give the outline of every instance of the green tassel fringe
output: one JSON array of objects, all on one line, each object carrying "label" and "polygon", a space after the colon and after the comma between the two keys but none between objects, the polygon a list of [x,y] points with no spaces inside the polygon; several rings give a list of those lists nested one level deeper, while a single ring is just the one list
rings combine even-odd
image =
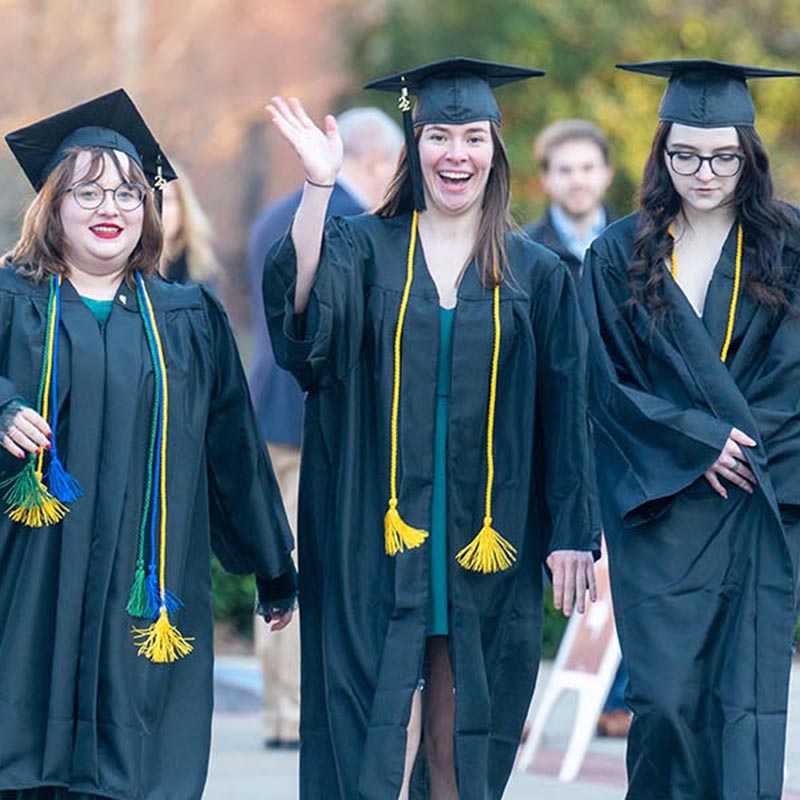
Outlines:
[{"label": "green tassel fringe", "polygon": [[148,611],[148,597],[146,585],[146,573],[143,565],[137,565],[134,581],[131,589],[126,609],[129,615],[135,618],[145,618],[149,616]]},{"label": "green tassel fringe", "polygon": [[56,498],[52,496],[42,481],[41,474],[36,471],[35,457],[30,457],[21,471],[15,476],[0,483],[0,489],[7,489],[4,498],[8,506],[6,512],[13,521],[31,527],[43,527],[56,524],[62,520],[68,511],[67,507]]}]

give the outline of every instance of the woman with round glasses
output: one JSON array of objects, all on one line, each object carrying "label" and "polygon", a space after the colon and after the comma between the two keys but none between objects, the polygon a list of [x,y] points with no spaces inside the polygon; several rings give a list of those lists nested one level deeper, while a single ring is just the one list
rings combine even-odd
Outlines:
[{"label": "woman with round glasses", "polygon": [[9,134],[8,143],[37,192],[25,216],[20,238],[0,268],[0,718],[0,800],[77,800],[153,798],[200,800],[205,780],[210,739],[213,640],[210,603],[210,546],[230,571],[256,573],[262,614],[277,628],[289,623],[295,588],[290,535],[276,485],[259,436],[231,331],[219,305],[202,288],[171,285],[155,276],[163,236],[151,182],[158,187],[176,176],[130,99],[121,89]]},{"label": "woman with round glasses", "polygon": [[627,755],[629,800],[703,798],[780,799],[792,639],[798,608],[800,537],[800,323],[797,287],[800,276],[800,243],[796,213],[774,197],[767,155],[754,127],[754,110],[746,79],[797,74],[708,61],[672,61],[623,66],[628,70],[670,78],[641,188],[639,211],[609,227],[588,253],[582,296],[590,330],[594,427],[617,627],[630,679],[628,701],[634,713]]}]

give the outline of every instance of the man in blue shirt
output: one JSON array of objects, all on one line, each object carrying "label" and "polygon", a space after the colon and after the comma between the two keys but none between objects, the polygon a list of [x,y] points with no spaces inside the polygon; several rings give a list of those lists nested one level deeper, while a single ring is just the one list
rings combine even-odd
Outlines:
[{"label": "man in blue shirt", "polygon": [[[564,119],[554,123],[542,131],[534,145],[534,155],[541,169],[541,182],[550,203],[544,216],[524,229],[528,236],[557,253],[569,267],[576,282],[581,277],[584,253],[614,217],[603,201],[613,178],[613,170],[610,164],[608,140],[602,130],[588,120]],[[629,729],[631,717],[623,699],[628,676],[621,664],[598,722],[598,734],[613,737],[626,737]]]},{"label": "man in blue shirt", "polygon": [[[250,387],[258,421],[269,451],[292,530],[296,536],[297,500],[303,408],[303,396],[294,378],[276,365],[267,331],[261,288],[264,261],[268,249],[288,231],[302,194],[300,189],[266,207],[253,223],[248,242],[247,268],[252,301],[254,353],[249,374]],[[344,147],[344,161],[331,196],[328,211],[329,216],[346,216],[359,214],[378,206],[394,171],[403,137],[400,128],[388,115],[376,108],[354,108],[337,116],[337,123]],[[265,688],[265,745],[274,748],[292,748],[297,746],[299,738],[300,673],[299,666],[299,624],[294,624],[273,638],[265,626],[256,626],[256,652],[260,656]]]},{"label": "man in blue shirt", "polygon": [[593,123],[577,119],[564,119],[551,125],[541,132],[534,145],[534,154],[540,166],[542,186],[551,203],[543,217],[525,228],[526,235],[556,252],[567,263],[576,281],[580,276],[584,254],[593,240],[600,234],[611,220],[612,216],[604,204],[605,194],[613,178],[613,170],[610,164],[608,142],[604,133]]}]

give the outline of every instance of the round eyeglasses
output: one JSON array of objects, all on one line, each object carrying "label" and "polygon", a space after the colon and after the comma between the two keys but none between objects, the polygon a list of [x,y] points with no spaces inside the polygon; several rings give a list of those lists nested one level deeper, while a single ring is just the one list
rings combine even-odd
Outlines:
[{"label": "round eyeglasses", "polygon": [[67,191],[72,193],[79,206],[88,210],[98,209],[103,203],[106,193],[111,193],[117,208],[122,211],[132,211],[141,206],[145,198],[146,188],[138,183],[123,183],[114,189],[107,189],[92,181],[85,181],[72,185]]},{"label": "round eyeglasses", "polygon": [[745,160],[744,156],[734,153],[721,153],[710,156],[702,156],[695,153],[682,151],[666,151],[672,170],[677,174],[683,176],[691,176],[699,172],[703,163],[707,161],[713,174],[718,177],[734,177],[740,170]]}]

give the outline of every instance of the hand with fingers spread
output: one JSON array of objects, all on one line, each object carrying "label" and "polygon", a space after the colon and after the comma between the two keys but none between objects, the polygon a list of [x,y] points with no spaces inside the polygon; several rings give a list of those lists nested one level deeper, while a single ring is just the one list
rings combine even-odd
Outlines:
[{"label": "hand with fingers spread", "polygon": [[307,181],[313,186],[332,187],[342,165],[343,157],[343,146],[334,116],[327,115],[324,120],[324,131],[317,127],[307,114],[300,101],[293,97],[287,100],[276,95],[266,107],[275,126],[286,140],[291,144],[301,161]]},{"label": "hand with fingers spread", "polygon": [[555,550],[547,557],[546,563],[552,575],[554,605],[556,609],[562,609],[565,617],[570,617],[574,607],[580,613],[584,613],[586,606],[586,594],[588,590],[591,603],[597,601],[597,591],[593,556],[591,552],[571,550]]},{"label": "hand with fingers spread", "polygon": [[757,445],[756,441],[734,426],[718,458],[703,475],[715,491],[725,499],[729,498],[726,488],[720,479],[724,478],[748,493],[752,493],[757,481],[755,476],[748,466],[743,447],[751,448]]},{"label": "hand with fingers spread", "polygon": [[0,413],[0,443],[2,447],[17,458],[24,458],[26,453],[37,454],[42,448],[49,449],[50,445],[51,429],[47,422],[33,409],[23,405],[17,401],[11,401]]}]

